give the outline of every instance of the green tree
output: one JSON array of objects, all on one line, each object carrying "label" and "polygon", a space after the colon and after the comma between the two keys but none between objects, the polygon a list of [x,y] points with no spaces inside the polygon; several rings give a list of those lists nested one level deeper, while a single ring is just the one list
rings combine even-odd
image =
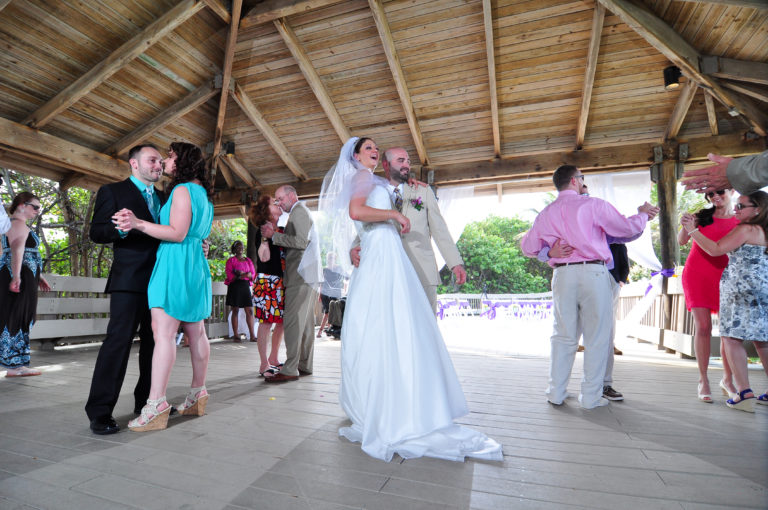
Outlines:
[{"label": "green tree", "polygon": [[230,250],[233,243],[238,239],[247,246],[247,224],[245,219],[237,218],[238,219],[218,220],[213,222],[211,232],[208,238],[210,245],[208,259],[213,281],[224,281],[225,277],[225,268],[226,260],[232,256]]},{"label": "green tree", "polygon": [[[494,216],[490,216],[484,220],[467,225],[457,244],[464,261],[467,274],[467,283],[459,290],[469,293],[490,293],[495,294],[547,292],[550,286],[551,270],[547,265],[523,255],[519,247],[519,237],[530,228],[531,223],[516,217],[509,218]],[[451,271],[444,267],[441,273],[442,284],[438,289],[439,293],[457,292],[451,282]]]}]

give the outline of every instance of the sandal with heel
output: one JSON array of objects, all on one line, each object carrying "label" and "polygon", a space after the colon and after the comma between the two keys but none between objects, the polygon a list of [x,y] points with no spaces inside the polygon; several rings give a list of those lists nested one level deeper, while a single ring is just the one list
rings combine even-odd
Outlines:
[{"label": "sandal with heel", "polygon": [[722,391],[724,396],[727,396],[732,399],[738,397],[738,393],[736,392],[731,392],[728,388],[723,379],[721,379],[719,383],[719,387],[720,387]]},{"label": "sandal with heel", "polygon": [[166,397],[164,396],[156,400],[147,400],[147,404],[141,409],[141,415],[128,423],[128,428],[133,431],[138,432],[157,430],[161,430],[167,428],[167,424],[171,409],[170,405],[162,409],[158,409],[163,403],[167,404]]},{"label": "sandal with heel", "polygon": [[699,382],[698,386],[697,395],[699,400],[705,403],[713,403],[713,400],[711,394],[707,393],[702,393],[702,388],[703,384]]},{"label": "sandal with heel", "polygon": [[177,409],[180,415],[192,415],[203,416],[205,413],[205,409],[209,395],[204,385],[196,388],[191,388],[183,403],[177,407]]},{"label": "sandal with heel", "polygon": [[745,397],[745,395],[749,393],[753,393],[750,388],[748,388],[738,393],[739,400],[735,400],[734,398],[728,399],[725,404],[730,408],[748,412],[754,413],[754,405],[756,398],[754,395],[754,393],[752,397]]},{"label": "sandal with heel", "polygon": [[763,405],[768,405],[768,392],[757,397],[755,403]]}]

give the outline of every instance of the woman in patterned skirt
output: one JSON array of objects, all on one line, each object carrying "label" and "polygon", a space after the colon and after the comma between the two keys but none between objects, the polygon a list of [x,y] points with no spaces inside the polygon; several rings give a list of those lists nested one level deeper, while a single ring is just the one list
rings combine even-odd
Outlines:
[{"label": "woman in patterned skirt", "polygon": [[[284,293],[283,276],[285,262],[283,250],[272,243],[271,239],[262,238],[259,227],[270,221],[276,228],[281,212],[280,208],[274,204],[271,197],[266,195],[259,198],[258,202],[252,206],[248,217],[256,229],[255,241],[258,248],[258,254],[256,258],[256,276],[254,284],[253,301],[255,315],[259,322],[256,338],[261,362],[259,373],[266,378],[272,377],[279,371],[278,352],[283,336],[283,317],[285,297]],[[267,337],[273,326],[270,354],[267,353]],[[282,228],[276,230],[281,232]]]},{"label": "woman in patterned skirt", "polygon": [[2,255],[0,259],[0,366],[7,368],[6,377],[19,377],[40,375],[41,371],[29,368],[30,358],[30,343],[29,334],[35,318],[38,286],[41,291],[50,291],[50,286],[41,275],[42,263],[38,248],[39,240],[36,234],[25,223],[39,215],[41,207],[38,197],[28,192],[20,192],[13,200],[9,210],[11,226],[7,233],[2,236]]},{"label": "woman in patterned skirt", "polygon": [[722,344],[725,349],[738,393],[727,400],[726,404],[731,408],[754,413],[754,403],[768,404],[768,392],[756,397],[749,384],[746,351],[743,344],[744,340],[751,340],[758,353],[764,369],[768,373],[768,192],[756,191],[746,195],[739,196],[734,216],[739,220],[739,225],[717,242],[705,237],[690,218],[683,218],[683,226],[705,252],[713,256],[728,254],[729,262],[720,282],[720,331]]}]

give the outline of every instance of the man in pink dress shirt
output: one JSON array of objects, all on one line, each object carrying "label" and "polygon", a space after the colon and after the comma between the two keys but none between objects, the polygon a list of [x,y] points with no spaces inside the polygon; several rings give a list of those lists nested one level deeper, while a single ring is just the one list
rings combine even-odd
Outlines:
[{"label": "man in pink dress shirt", "polygon": [[559,240],[574,248],[568,257],[551,258],[548,263],[555,268],[552,281],[554,308],[554,325],[552,337],[549,386],[546,392],[550,403],[561,406],[567,396],[567,388],[578,344],[579,323],[582,327],[585,348],[584,371],[579,399],[582,407],[589,409],[606,405],[610,402],[603,397],[603,382],[610,345],[610,332],[612,320],[612,305],[611,276],[605,264],[613,259],[605,237],[631,237],[643,231],[648,220],[657,215],[658,209],[646,202],[638,208],[638,214],[626,218],[607,202],[597,198],[580,195],[585,191],[584,176],[576,166],[563,165],[554,172],[553,181],[559,197],[539,214],[530,230],[521,240],[521,249],[528,257],[536,257],[544,246],[553,246]]}]

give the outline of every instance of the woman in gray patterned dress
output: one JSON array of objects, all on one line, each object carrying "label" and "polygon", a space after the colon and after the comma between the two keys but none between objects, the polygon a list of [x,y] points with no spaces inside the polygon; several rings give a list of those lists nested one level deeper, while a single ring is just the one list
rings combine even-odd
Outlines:
[{"label": "woman in gray patterned dress", "polygon": [[754,412],[754,403],[768,404],[768,392],[756,398],[749,386],[746,351],[742,341],[752,340],[768,376],[768,193],[759,190],[747,195],[740,196],[736,205],[735,216],[740,222],[733,230],[716,243],[702,235],[690,219],[683,222],[684,227],[704,251],[713,256],[728,254],[729,263],[721,278],[720,287],[720,331],[722,340],[739,394],[726,402],[729,407],[748,412]]}]

